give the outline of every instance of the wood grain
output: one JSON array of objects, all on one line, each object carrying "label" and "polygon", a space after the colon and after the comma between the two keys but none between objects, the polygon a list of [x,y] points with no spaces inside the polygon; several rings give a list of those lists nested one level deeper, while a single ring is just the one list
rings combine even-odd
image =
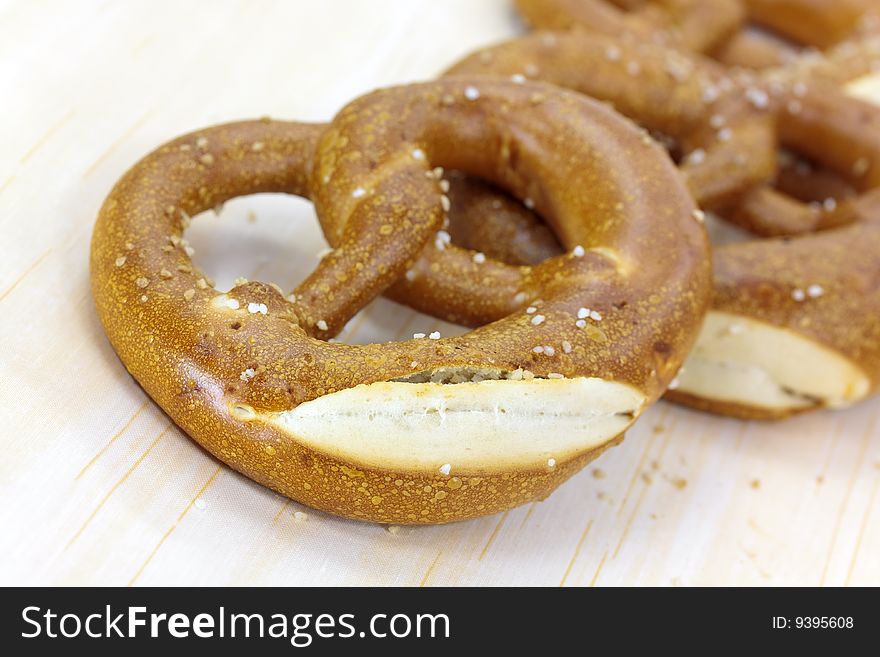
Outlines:
[{"label": "wood grain", "polygon": [[[177,134],[209,123],[261,115],[325,121],[347,100],[374,87],[431,77],[465,52],[519,31],[509,0],[259,2],[220,0],[210,4],[144,0],[64,3],[41,0],[0,3],[0,94],[4,99],[0,157],[0,345],[0,436],[4,457],[0,463],[0,581],[4,584],[226,584],[483,585],[880,584],[880,427],[880,400],[844,412],[815,414],[772,425],[724,420],[662,404],[649,411],[624,442],[545,501],[493,517],[450,526],[396,531],[332,518],[287,501],[222,466],[185,437],[130,379],[110,348],[94,315],[88,288],[87,256],[91,226],[99,205],[116,178],[146,151]],[[308,203],[271,194],[232,200],[218,217],[198,216],[190,232],[197,260],[224,287],[241,275],[291,286],[313,267],[324,244]],[[380,299],[352,321],[341,338],[355,342],[394,339],[416,331],[452,333],[460,330]]]}]

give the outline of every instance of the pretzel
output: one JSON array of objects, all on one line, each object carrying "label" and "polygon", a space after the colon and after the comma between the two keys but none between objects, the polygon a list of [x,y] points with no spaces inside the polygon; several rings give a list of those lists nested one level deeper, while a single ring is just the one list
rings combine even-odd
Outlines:
[{"label": "pretzel", "polygon": [[880,286],[880,194],[876,190],[856,201],[854,224],[840,228],[791,238],[778,238],[723,246],[715,250],[715,295],[698,342],[667,398],[706,410],[744,418],[775,419],[814,409],[846,407],[876,392],[880,383]]},{"label": "pretzel", "polygon": [[756,88],[752,96],[736,87],[731,79],[713,62],[697,56],[690,57],[662,45],[621,41],[599,34],[536,32],[473,53],[451,67],[446,75],[478,75],[511,76],[515,79],[538,79],[572,89],[612,104],[614,108],[651,131],[673,139],[681,157],[681,168],[690,190],[700,206],[710,209],[727,205],[751,187],[771,180],[776,172],[775,122],[761,102],[767,95]]},{"label": "pretzel", "polygon": [[[710,278],[704,230],[693,218],[694,206],[665,154],[618,115],[585,98],[544,85],[450,80],[379,91],[349,105],[326,127],[267,121],[216,126],[174,140],[142,159],[115,185],[100,211],[92,239],[91,277],[96,306],[108,336],[127,369],[179,426],[214,455],[251,478],[301,502],[339,515],[390,523],[438,523],[497,512],[544,496],[621,437],[643,408],[658,397],[692,345],[708,300]],[[215,290],[190,262],[191,249],[181,235],[189,217],[237,195],[279,191],[312,197],[336,247],[289,297],[267,283],[244,282],[225,293]],[[518,194],[533,194],[542,209],[553,203],[553,219],[572,252],[530,269],[511,268],[467,253],[465,262],[449,263],[440,228],[447,202],[433,168],[445,164],[492,180]],[[353,346],[324,341],[371,299],[412,264],[453,276],[460,265],[471,275],[471,290],[499,276],[496,322],[460,337],[440,339],[437,334],[396,343]],[[465,295],[457,300],[462,315],[485,312]]]},{"label": "pretzel", "polygon": [[850,38],[862,28],[869,26],[880,18],[879,8],[875,0],[744,0],[749,19],[803,45],[824,49],[837,44],[846,39]]},{"label": "pretzel", "polygon": [[525,0],[516,0],[516,6],[526,23],[535,29],[560,30],[581,29],[616,37],[624,36],[639,41],[670,42],[687,50],[708,51],[726,39],[738,28],[745,15],[738,0]]},{"label": "pretzel", "polygon": [[868,191],[880,185],[880,111],[874,104],[852,97],[835,87],[822,83],[799,83],[776,95],[774,102],[779,106],[778,130],[780,142],[838,175],[810,176],[814,184],[822,183],[825,196],[806,203],[768,186],[760,186],[748,192],[729,215],[731,220],[754,233],[763,236],[792,235],[850,223],[858,214],[847,188]]}]

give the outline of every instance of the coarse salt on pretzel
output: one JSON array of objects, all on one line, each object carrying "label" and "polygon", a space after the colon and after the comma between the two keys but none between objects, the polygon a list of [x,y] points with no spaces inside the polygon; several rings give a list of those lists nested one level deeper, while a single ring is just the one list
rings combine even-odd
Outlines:
[{"label": "coarse salt on pretzel", "polygon": [[736,31],[745,16],[739,0],[638,0],[633,3],[614,0],[516,0],[516,6],[526,23],[535,29],[560,30],[579,29],[611,36],[653,41],[657,43],[672,43],[685,49],[700,52],[712,49]]},{"label": "coarse salt on pretzel", "polygon": [[740,89],[714,62],[698,56],[690,56],[659,44],[622,41],[599,34],[552,32],[536,32],[474,52],[448,69],[446,75],[488,75],[541,80],[569,88],[606,102],[648,130],[674,140],[673,148],[681,154],[680,166],[690,190],[700,206],[709,209],[726,205],[756,184],[771,181],[776,172],[775,121],[768,110],[766,94],[759,89]]},{"label": "coarse salt on pretzel", "polygon": [[[388,523],[438,523],[491,513],[543,497],[615,441],[665,386],[694,340],[708,297],[709,271],[705,235],[691,216],[693,205],[665,155],[618,115],[586,99],[551,87],[455,80],[381,91],[348,105],[325,132],[308,182],[319,127],[267,121],[233,124],[202,130],[167,144],[138,162],[114,187],[101,209],[92,240],[91,277],[96,306],[109,338],[126,367],[175,422],[213,454],[255,480],[304,503],[336,514]],[[396,343],[355,346],[323,342],[378,291],[426,253],[440,253],[442,217],[448,205],[433,168],[444,165],[468,171],[556,205],[555,221],[573,251],[530,270],[515,270],[500,320],[457,338],[427,337]],[[234,196],[271,191],[313,196],[319,212],[342,225],[331,233],[334,250],[288,298],[262,282],[241,283],[225,294],[214,289],[194,267],[182,231],[188,218]],[[468,255],[468,273],[487,272],[475,285],[492,280],[493,262],[478,264]],[[465,295],[457,303],[481,313]]]}]

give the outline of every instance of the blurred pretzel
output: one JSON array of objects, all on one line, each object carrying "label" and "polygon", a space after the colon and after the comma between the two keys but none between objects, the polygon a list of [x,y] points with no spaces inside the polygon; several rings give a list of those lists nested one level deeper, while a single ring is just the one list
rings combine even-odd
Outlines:
[{"label": "blurred pretzel", "polygon": [[623,37],[642,42],[668,43],[692,51],[708,51],[724,41],[736,31],[743,19],[743,10],[738,0],[516,0],[516,6],[526,22],[534,29],[553,30],[569,30],[574,28],[608,35],[619,39]]}]

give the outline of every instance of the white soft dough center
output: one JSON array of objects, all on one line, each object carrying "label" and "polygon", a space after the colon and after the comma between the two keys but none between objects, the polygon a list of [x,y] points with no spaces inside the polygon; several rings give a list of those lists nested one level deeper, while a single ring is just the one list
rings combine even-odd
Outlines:
[{"label": "white soft dough center", "polygon": [[846,406],[864,398],[871,385],[864,372],[843,356],[798,333],[744,316],[712,310],[707,316],[695,347],[679,373],[678,390],[704,398],[775,410],[796,409],[819,405],[834,407]]},{"label": "white soft dough center", "polygon": [[592,378],[567,379],[491,380],[455,384],[384,382],[358,386],[321,397],[279,414],[261,418],[315,449],[346,462],[405,471],[435,472],[448,463],[452,471],[485,472],[545,468],[598,447],[625,431],[641,411],[646,397],[629,385]]}]

